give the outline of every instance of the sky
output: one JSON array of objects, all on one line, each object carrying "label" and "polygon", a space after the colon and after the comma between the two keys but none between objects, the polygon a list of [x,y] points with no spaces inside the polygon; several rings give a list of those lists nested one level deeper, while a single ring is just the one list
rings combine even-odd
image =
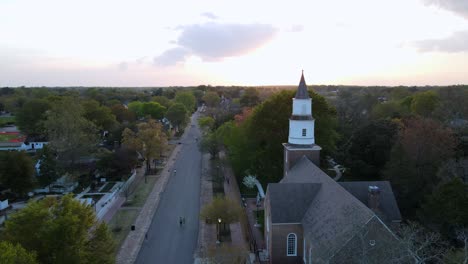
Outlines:
[{"label": "sky", "polygon": [[223,0],[134,0],[130,1],[114,0],[0,0],[0,86],[166,86],[217,85],[296,85],[303,69],[308,84],[385,85],[439,85],[468,84],[468,0],[290,0],[286,1],[248,0],[227,1]]}]

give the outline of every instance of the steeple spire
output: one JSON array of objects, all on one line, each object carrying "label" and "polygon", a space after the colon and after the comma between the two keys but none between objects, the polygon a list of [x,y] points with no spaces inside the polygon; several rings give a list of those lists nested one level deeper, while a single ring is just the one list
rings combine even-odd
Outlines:
[{"label": "steeple spire", "polygon": [[295,98],[298,99],[306,99],[310,98],[308,92],[307,86],[305,82],[304,74],[302,69],[302,73],[300,81],[297,92],[296,93]]}]

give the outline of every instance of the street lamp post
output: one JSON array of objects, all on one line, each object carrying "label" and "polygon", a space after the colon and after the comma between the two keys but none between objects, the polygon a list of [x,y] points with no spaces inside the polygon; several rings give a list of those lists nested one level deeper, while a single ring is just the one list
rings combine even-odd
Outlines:
[{"label": "street lamp post", "polygon": [[218,218],[217,231],[218,231],[217,234],[218,238],[216,242],[218,244],[220,244],[221,240],[220,242],[220,231],[222,219],[220,218]]}]

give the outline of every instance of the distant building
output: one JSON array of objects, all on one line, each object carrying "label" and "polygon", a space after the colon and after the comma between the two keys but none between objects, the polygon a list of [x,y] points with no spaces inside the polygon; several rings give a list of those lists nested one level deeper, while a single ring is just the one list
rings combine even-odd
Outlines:
[{"label": "distant building", "polygon": [[288,143],[284,143],[284,178],[278,183],[270,183],[267,188],[265,203],[265,238],[268,257],[271,263],[362,263],[363,258],[367,258],[368,263],[381,263],[387,256],[389,245],[395,242],[397,238],[387,226],[401,221],[401,216],[389,182],[336,182],[319,168],[321,146],[315,145],[314,130],[315,123],[312,114],[312,104],[303,75],[293,102],[293,109],[289,125],[289,134]]},{"label": "distant building", "polygon": [[30,137],[23,136],[20,132],[0,132],[0,134],[9,139],[0,142],[0,151],[14,151],[12,150],[21,151],[29,151],[34,152],[38,149],[42,149],[48,142],[44,138]]}]

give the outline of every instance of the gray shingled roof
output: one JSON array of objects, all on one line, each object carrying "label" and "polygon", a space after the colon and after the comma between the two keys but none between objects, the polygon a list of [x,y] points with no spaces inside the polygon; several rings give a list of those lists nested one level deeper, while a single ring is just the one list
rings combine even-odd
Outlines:
[{"label": "gray shingled roof", "polygon": [[320,190],[310,204],[301,222],[304,230],[304,235],[312,244],[312,250],[316,258],[326,261],[330,259],[357,231],[361,227],[365,225],[375,214],[361,202],[348,192],[308,159],[304,155],[285,176],[280,184],[291,183],[321,183]]},{"label": "gray shingled roof", "polygon": [[390,182],[386,181],[358,181],[354,182],[339,182],[339,184],[355,197],[359,200],[366,205],[368,205],[368,186],[375,186],[379,187],[380,191],[380,195],[379,208],[383,214],[385,219],[381,219],[386,222],[401,221],[401,215],[394,195],[392,189]]},{"label": "gray shingled roof", "polygon": [[268,186],[268,190],[271,208],[271,219],[272,223],[300,223],[311,202],[319,191],[321,184],[317,183],[308,183],[304,184],[290,183],[270,183]]},{"label": "gray shingled roof", "polygon": [[310,98],[308,92],[307,85],[306,85],[303,73],[302,73],[300,81],[297,92],[296,93],[295,98],[298,99],[308,99]]}]

